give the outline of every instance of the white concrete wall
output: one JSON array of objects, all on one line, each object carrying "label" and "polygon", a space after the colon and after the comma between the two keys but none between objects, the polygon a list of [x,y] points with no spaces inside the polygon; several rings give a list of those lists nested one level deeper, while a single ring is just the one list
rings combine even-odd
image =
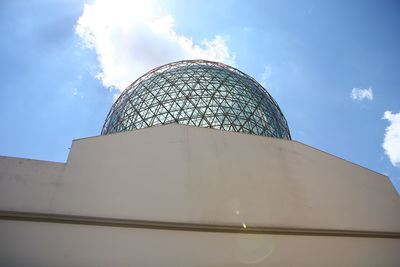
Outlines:
[{"label": "white concrete wall", "polygon": [[83,139],[74,141],[63,178],[53,203],[54,211],[70,214],[181,222],[228,224],[246,225],[381,231],[400,232],[400,199],[387,177],[297,142],[180,125],[169,125],[135,131]]},{"label": "white concrete wall", "polygon": [[[74,140],[67,164],[4,157],[0,157],[0,210],[36,212],[174,222],[232,225],[275,227],[400,232],[400,199],[387,177],[297,142],[180,125],[168,125],[111,135]],[[111,266],[238,266],[252,263],[271,266],[400,266],[400,239],[312,236],[258,235],[139,229],[8,221],[2,220],[0,224],[0,265],[13,266]]]},{"label": "white concrete wall", "polygon": [[[366,267],[398,267],[400,262],[400,239],[322,237],[314,236],[290,236],[214,233],[134,229],[107,227],[21,222],[10,222],[0,221],[0,265],[5,266],[169,266],[173,267],[182,266],[272,266],[285,267],[289,266],[302,267],[341,267],[355,266]],[[4,245],[6,239],[8,244]]]},{"label": "white concrete wall", "polygon": [[37,212],[49,212],[52,205],[54,196],[65,167],[65,163],[60,163],[36,160],[0,156],[0,210]]}]

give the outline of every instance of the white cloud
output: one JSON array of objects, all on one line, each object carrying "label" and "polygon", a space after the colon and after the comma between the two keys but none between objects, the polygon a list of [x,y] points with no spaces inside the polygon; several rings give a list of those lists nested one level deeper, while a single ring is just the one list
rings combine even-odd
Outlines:
[{"label": "white cloud", "polygon": [[272,74],[272,68],[270,64],[268,64],[264,66],[264,70],[261,77],[261,85],[266,86],[266,85],[270,78]]},{"label": "white cloud", "polygon": [[373,100],[373,92],[371,86],[370,88],[364,89],[357,88],[353,88],[350,95],[352,99],[357,100],[362,100],[364,99]]},{"label": "white cloud", "polygon": [[211,40],[203,40],[200,45],[195,43],[189,37],[176,33],[174,26],[174,18],[168,14],[163,14],[161,10],[157,8],[155,2],[139,0],[134,1],[130,0],[96,0],[91,4],[85,4],[83,13],[78,20],[76,27],[76,33],[82,38],[85,46],[96,49],[100,66],[102,71],[98,76],[106,87],[115,87],[122,90],[139,77],[151,69],[169,62],[186,59],[205,59],[223,62],[235,66],[235,57],[231,54],[225,41],[222,37],[217,35]]},{"label": "white cloud", "polygon": [[390,111],[385,111],[383,118],[389,121],[390,125],[386,128],[383,145],[382,145],[391,162],[393,166],[400,166],[400,113],[393,113]]}]

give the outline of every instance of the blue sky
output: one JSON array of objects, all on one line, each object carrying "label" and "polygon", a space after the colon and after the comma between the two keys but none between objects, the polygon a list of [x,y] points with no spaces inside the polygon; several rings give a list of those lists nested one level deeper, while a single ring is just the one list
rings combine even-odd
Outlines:
[{"label": "blue sky", "polygon": [[388,176],[400,191],[400,17],[400,5],[398,1],[284,1],[162,1],[158,2],[55,0],[28,1],[18,0],[2,0],[0,4],[0,76],[1,80],[0,91],[0,155],[65,162],[73,139],[99,135],[105,118],[116,96],[124,88],[151,68],[173,61],[190,58],[203,58],[221,61],[236,67],[263,83],[281,107],[287,119],[294,139]]}]

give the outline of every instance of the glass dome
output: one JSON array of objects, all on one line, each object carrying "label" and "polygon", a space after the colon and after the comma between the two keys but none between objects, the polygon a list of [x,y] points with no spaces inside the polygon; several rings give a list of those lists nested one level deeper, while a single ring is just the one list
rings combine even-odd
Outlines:
[{"label": "glass dome", "polygon": [[176,123],[223,130],[281,138],[291,139],[287,123],[279,107],[272,97],[259,83],[249,76],[234,68],[221,63],[202,60],[187,60],[172,63],[153,69],[132,83],[120,96],[113,105],[107,117],[102,130],[102,135],[172,123]]}]

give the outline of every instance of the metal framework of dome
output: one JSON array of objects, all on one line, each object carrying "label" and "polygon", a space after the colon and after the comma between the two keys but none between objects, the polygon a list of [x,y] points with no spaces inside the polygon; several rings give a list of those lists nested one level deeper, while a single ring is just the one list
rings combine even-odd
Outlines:
[{"label": "metal framework of dome", "polygon": [[259,83],[249,76],[238,70],[225,64],[203,60],[185,60],[164,65],[150,71],[131,84],[120,96],[113,105],[107,117],[102,130],[102,135],[172,123],[176,123],[246,133],[287,139],[291,139],[289,129],[285,118],[276,102],[271,96]]}]

